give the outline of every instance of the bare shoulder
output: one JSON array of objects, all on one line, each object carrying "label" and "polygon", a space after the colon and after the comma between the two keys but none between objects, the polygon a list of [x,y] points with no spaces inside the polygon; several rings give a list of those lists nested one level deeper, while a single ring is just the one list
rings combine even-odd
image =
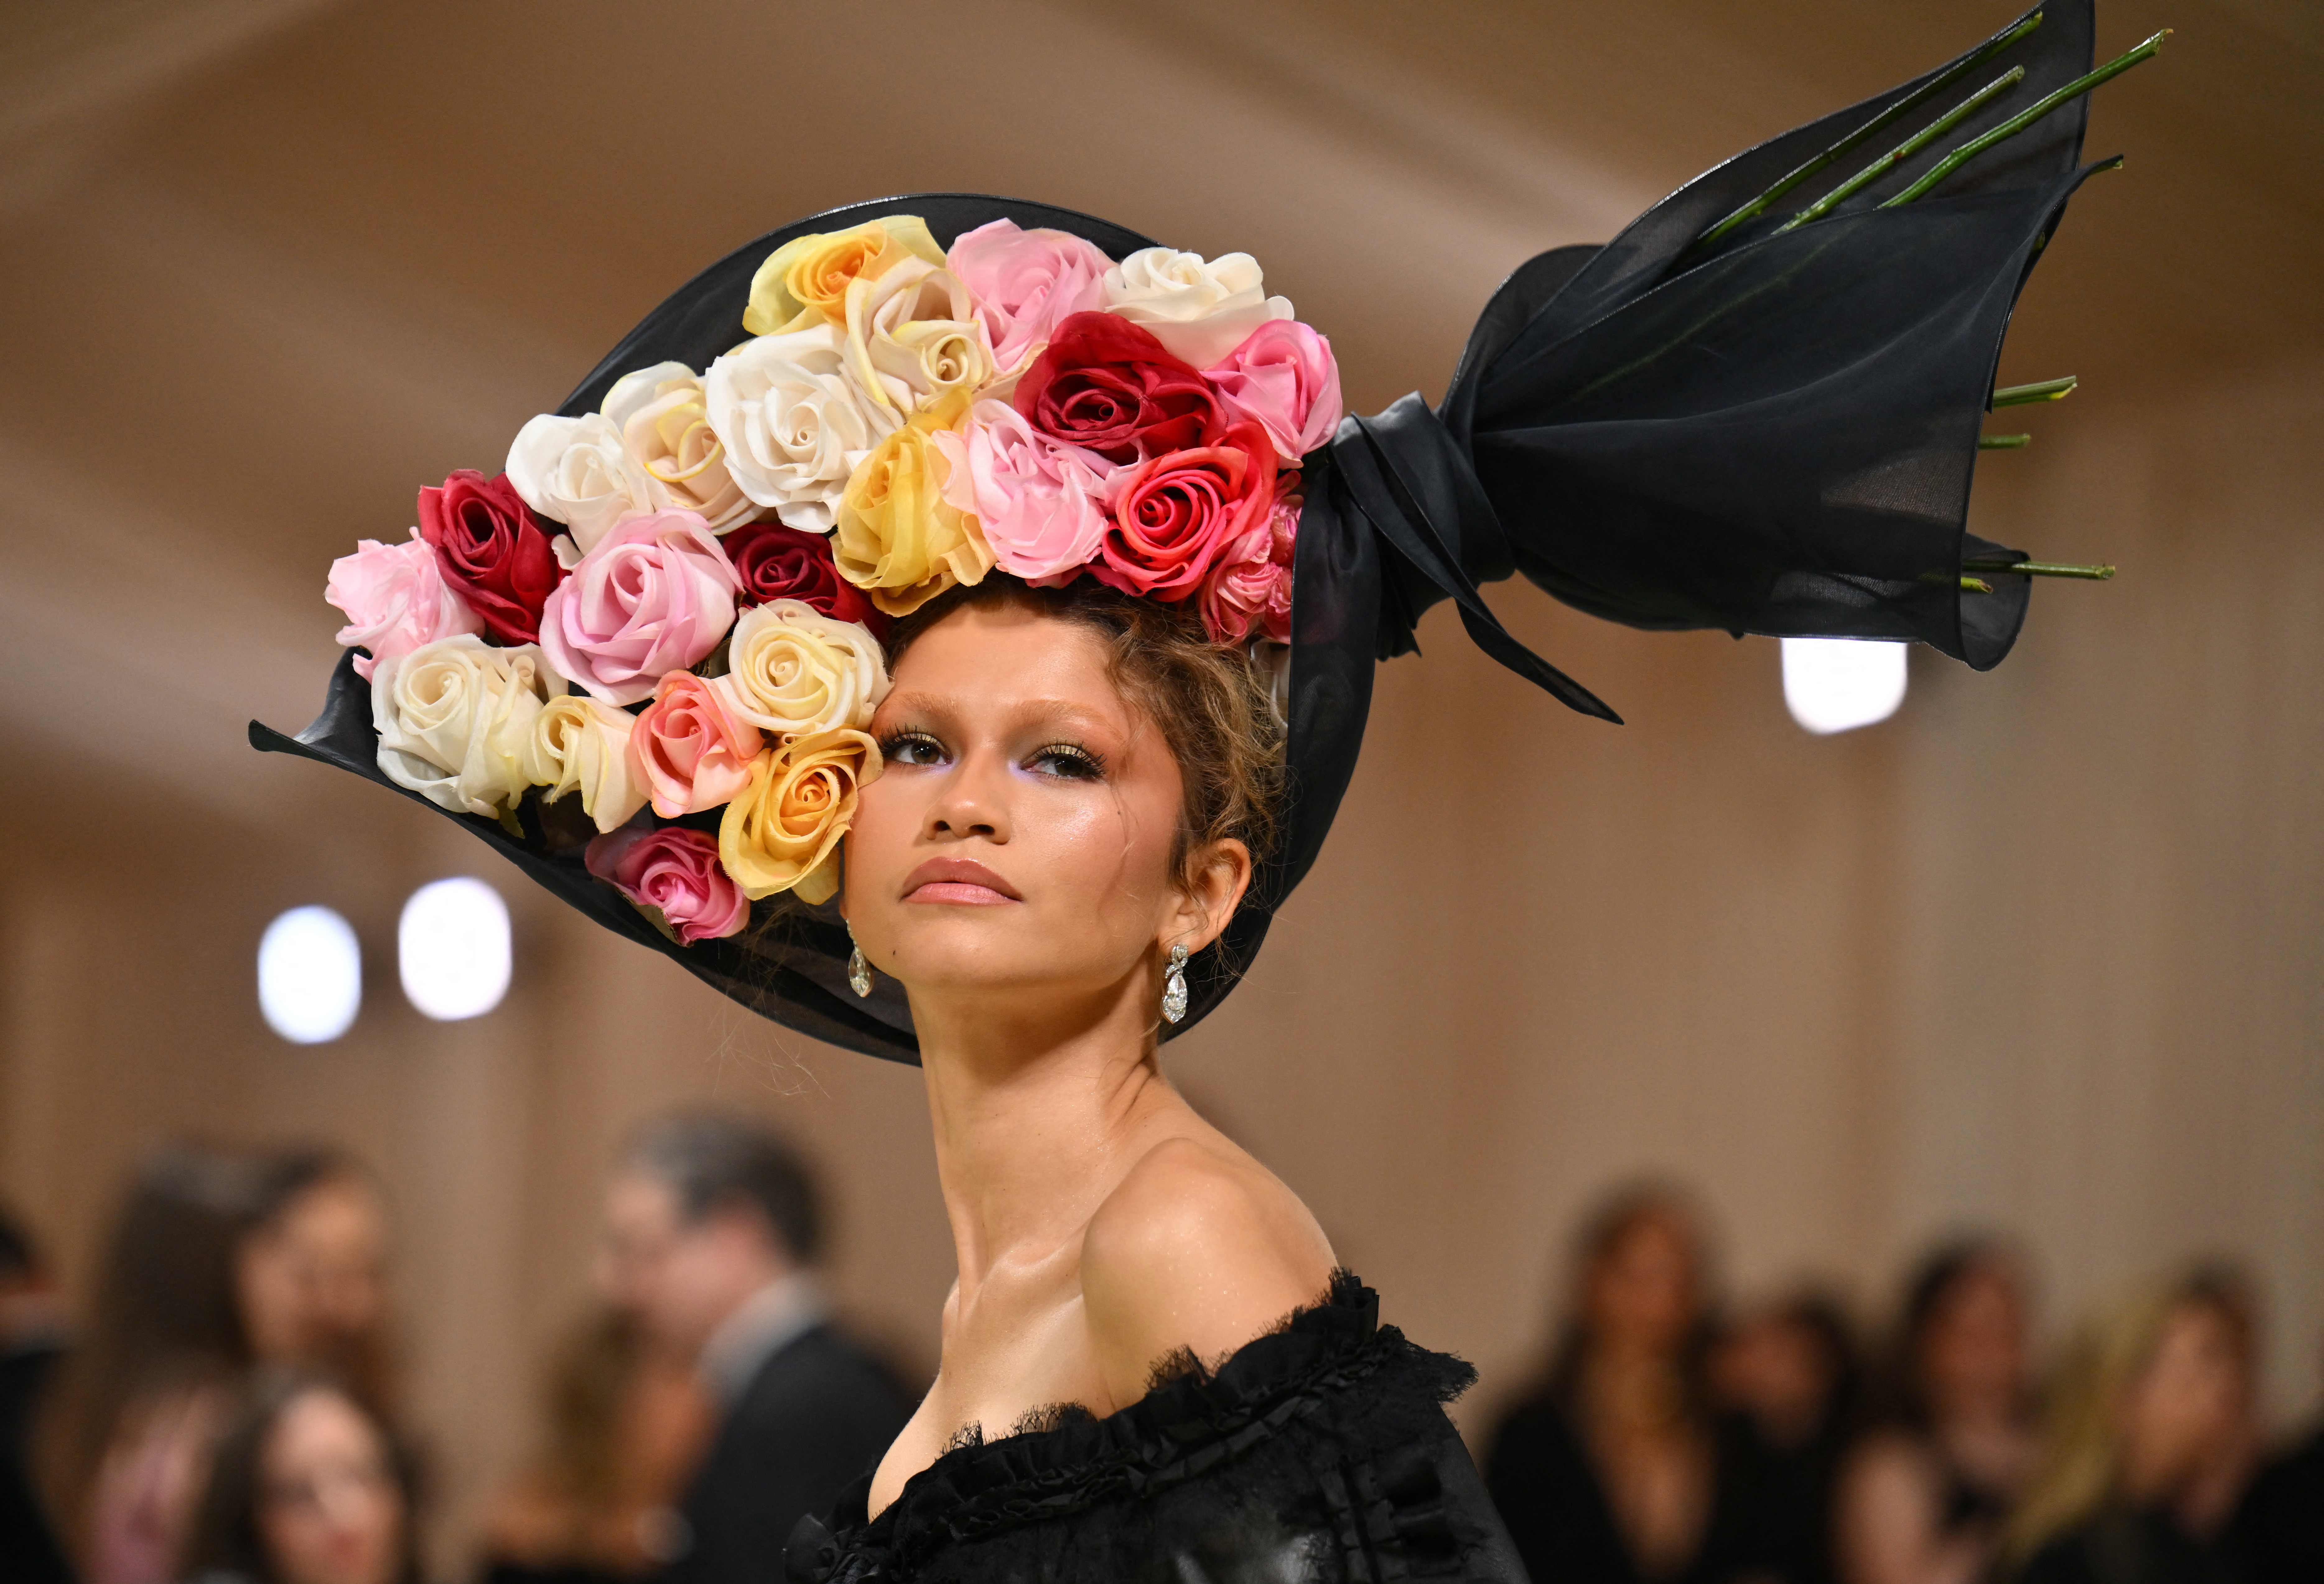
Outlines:
[{"label": "bare shoulder", "polygon": [[1210,1360],[1240,1348],[1325,1292],[1333,1262],[1328,1240],[1298,1197],[1249,1156],[1231,1145],[1180,1137],[1160,1143],[1142,1156],[1091,1220],[1083,1243],[1081,1277],[1084,1310],[1098,1360],[1118,1406],[1143,1395],[1153,1365],[1182,1349]]}]

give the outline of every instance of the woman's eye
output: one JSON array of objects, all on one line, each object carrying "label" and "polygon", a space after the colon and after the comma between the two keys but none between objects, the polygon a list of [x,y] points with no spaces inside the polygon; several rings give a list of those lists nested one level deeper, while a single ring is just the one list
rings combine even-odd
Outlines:
[{"label": "woman's eye", "polygon": [[890,763],[918,766],[939,763],[944,754],[941,743],[930,734],[918,732],[902,732],[890,736],[880,744],[883,759]]},{"label": "woman's eye", "polygon": [[1028,768],[1039,773],[1066,779],[1094,780],[1102,778],[1103,764],[1102,758],[1091,751],[1074,744],[1056,743],[1040,748],[1026,761]]}]

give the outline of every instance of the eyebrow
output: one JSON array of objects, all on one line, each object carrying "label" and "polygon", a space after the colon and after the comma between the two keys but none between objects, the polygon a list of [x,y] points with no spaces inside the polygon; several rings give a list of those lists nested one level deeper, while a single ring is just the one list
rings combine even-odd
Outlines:
[{"label": "eyebrow", "polygon": [[[1011,725],[1051,723],[1120,733],[1125,723],[1096,713],[1065,699],[1038,698],[1020,701],[1007,709]],[[881,712],[917,712],[945,719],[956,719],[962,712],[955,697],[917,691],[892,693],[881,705]]]}]

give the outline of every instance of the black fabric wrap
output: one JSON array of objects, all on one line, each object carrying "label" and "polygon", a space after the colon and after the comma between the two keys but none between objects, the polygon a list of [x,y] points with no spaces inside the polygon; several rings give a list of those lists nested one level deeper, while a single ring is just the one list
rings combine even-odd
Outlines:
[{"label": "black fabric wrap", "polygon": [[[1557,248],[1520,265],[1486,306],[1438,410],[1407,395],[1374,418],[1351,418],[1305,463],[1305,506],[1296,552],[1285,840],[1221,942],[1189,963],[1190,1029],[1230,992],[1259,950],[1276,909],[1312,866],[1354,770],[1378,660],[1411,651],[1420,615],[1449,597],[1480,648],[1578,711],[1618,721],[1605,702],[1506,633],[1478,590],[1517,573],[1574,607],[1638,628],[1921,640],[1982,671],[2006,656],[2025,618],[2029,578],[1987,572],[1991,594],[1960,592],[1963,557],[2023,557],[1964,530],[1978,430],[2015,298],[2075,188],[2087,100],[2077,100],[1901,208],[1876,207],[1943,152],[2089,69],[2093,46],[2089,0],[2056,0],[2034,32],[1840,160],[1711,251],[1689,252],[1694,238],[1785,172],[1936,75],[1935,71],[1738,154],[1656,204],[1605,246]],[[765,903],[744,935],[682,948],[650,926],[568,853],[474,816],[452,815],[592,917],[666,953],[743,1005],[816,1037],[879,1056],[917,1061],[908,1007],[890,980],[860,1001],[843,984],[848,941],[834,910]],[[700,369],[738,342],[751,274],[784,241],[894,213],[921,215],[940,244],[999,216],[1079,235],[1116,258],[1152,243],[1107,221],[1031,202],[949,193],[881,199],[819,214],[757,239],[703,272],[624,336],[558,410],[568,416],[595,410],[620,373],[666,359]],[[1786,217],[1978,84],[2014,65],[2026,77],[1920,156],[1814,223],[1776,235]],[[294,740],[252,723],[254,746],[305,754],[380,780],[365,686],[342,661],[321,716]]]},{"label": "black fabric wrap", "polygon": [[991,1579],[1106,1579],[1135,1584],[1264,1579],[1331,1583],[1429,1578],[1522,1584],[1523,1575],[1461,1441],[1442,1408],[1476,1378],[1462,1360],[1422,1349],[1378,1321],[1376,1294],[1343,1270],[1323,1300],[1210,1369],[1183,1354],[1163,1364],[1148,1395],[1102,1420],[1071,1407],[996,1441],[973,1435],[913,1478],[878,1518],[865,1521],[868,1478],[844,1496],[830,1524],[807,1518],[795,1531],[785,1559],[789,1584],[936,1584]]}]

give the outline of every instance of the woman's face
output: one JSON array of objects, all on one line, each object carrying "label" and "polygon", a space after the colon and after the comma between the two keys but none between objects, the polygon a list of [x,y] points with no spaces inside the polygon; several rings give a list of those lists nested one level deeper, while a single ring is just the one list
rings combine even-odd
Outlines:
[{"label": "woman's face", "polygon": [[1960,1275],[1941,1300],[1923,1340],[1922,1365],[1932,1395],[1941,1403],[2014,1399],[2023,1391],[2026,1364],[2026,1314],[2018,1283],[2007,1270],[1997,1266],[1978,1266]]},{"label": "woman's face", "polygon": [[258,1528],[281,1584],[389,1584],[403,1568],[406,1515],[403,1497],[388,1465],[386,1450],[371,1421],[337,1390],[313,1389],[297,1395],[278,1416],[261,1452]]},{"label": "woman's face", "polygon": [[1601,1340],[1654,1350],[1676,1348],[1698,1319],[1700,1283],[1694,1239],[1674,1215],[1656,1210],[1638,1216],[1612,1241],[1591,1274],[1586,1295],[1592,1330]]},{"label": "woman's face", "polygon": [[368,1183],[350,1175],[324,1178],[294,1196],[274,1218],[246,1239],[238,1258],[237,1283],[244,1318],[255,1353],[265,1360],[326,1362],[338,1358],[375,1331],[383,1320],[386,1223],[377,1195]]},{"label": "woman's face", "polygon": [[2191,1302],[2177,1308],[2165,1322],[2153,1357],[2126,1391],[2120,1412],[2125,1482],[2135,1497],[2153,1499],[2168,1496],[2240,1449],[2252,1388],[2238,1336],[2215,1304]]},{"label": "woman's face", "polygon": [[871,729],[883,749],[885,770],[862,791],[845,855],[845,916],[870,962],[918,994],[967,990],[1107,997],[1175,940],[1198,951],[1214,933],[1175,883],[1170,857],[1183,807],[1180,772],[1157,727],[1121,696],[1106,673],[1107,642],[1090,630],[1017,604],[963,608],[921,634],[905,653]]}]

